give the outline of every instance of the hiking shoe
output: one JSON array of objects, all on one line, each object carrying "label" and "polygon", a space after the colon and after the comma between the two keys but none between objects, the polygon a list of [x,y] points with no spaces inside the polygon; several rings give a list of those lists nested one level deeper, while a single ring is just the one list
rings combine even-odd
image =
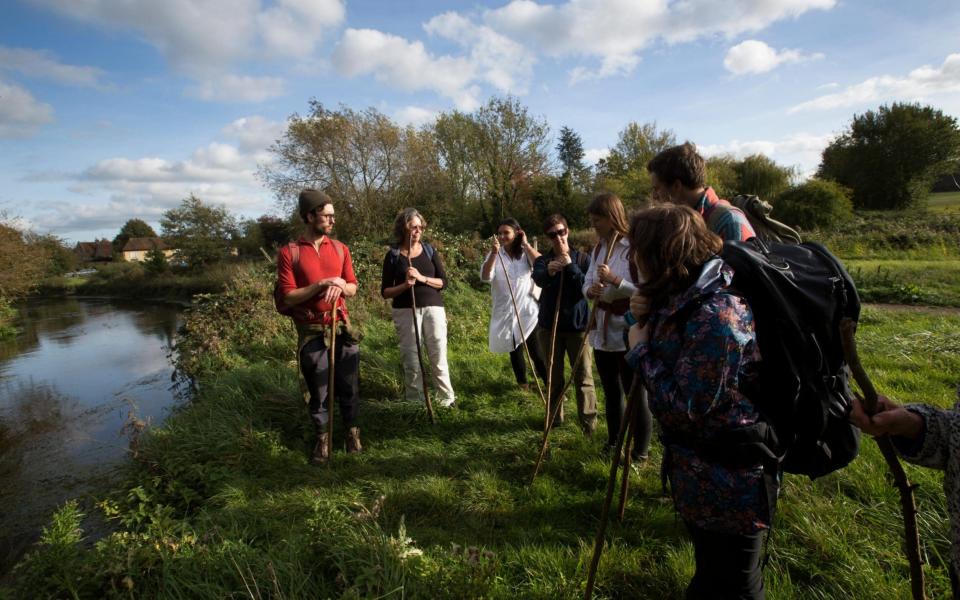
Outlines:
[{"label": "hiking shoe", "polygon": [[359,427],[350,427],[347,432],[346,447],[346,453],[358,453],[362,452],[362,446],[359,435]]},{"label": "hiking shoe", "polygon": [[529,392],[530,388],[529,383],[521,383],[519,384],[518,385],[519,389],[524,392]]},{"label": "hiking shoe", "polygon": [[329,434],[326,432],[316,434],[314,447],[311,455],[310,462],[315,465],[324,465],[329,459]]}]

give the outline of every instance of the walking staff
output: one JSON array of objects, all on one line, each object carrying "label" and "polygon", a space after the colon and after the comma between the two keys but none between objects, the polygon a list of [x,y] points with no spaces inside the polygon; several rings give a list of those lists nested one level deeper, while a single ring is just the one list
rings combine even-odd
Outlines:
[{"label": "walking staff", "polygon": [[527,335],[524,329],[513,288],[507,269],[502,256],[498,250],[497,255],[504,274],[506,285],[509,291],[517,323],[520,333],[527,362],[532,372],[534,372],[534,378],[540,399],[546,408],[547,404],[539,379],[536,374],[534,365],[527,343]]},{"label": "walking staff", "polygon": [[[544,433],[539,454],[531,480],[532,483],[537,477],[547,450],[549,434],[552,430],[553,423],[559,413],[560,407],[563,405],[558,401],[555,406],[551,407],[550,415]],[[583,340],[581,344],[575,361],[571,371],[571,378],[566,381],[558,397],[562,399],[573,380],[573,374],[583,359],[583,355],[587,344],[588,336],[584,335]],[[605,265],[609,261],[613,251],[620,237],[619,233],[615,233],[611,242],[607,248],[605,256]],[[592,308],[586,331],[588,332],[596,325],[596,316],[599,300],[596,300]]]},{"label": "walking staff", "polygon": [[330,312],[331,317],[330,328],[330,343],[328,353],[328,378],[327,411],[327,445],[328,443],[327,453],[331,460],[326,461],[329,469],[332,463],[333,449],[333,404],[335,380],[335,359],[337,316],[336,303]]},{"label": "walking staff", "polygon": [[[410,290],[411,300],[411,311],[417,349],[417,355],[426,407],[431,424],[435,424],[435,417],[429,393],[425,371],[423,363],[422,346],[417,315],[416,300],[414,286],[411,286]],[[412,236],[408,240],[408,253],[407,258],[409,267],[413,268],[412,260],[413,244]]]},{"label": "walking staff", "polygon": [[[550,336],[547,384],[548,395],[552,393],[553,371],[555,357],[556,339],[564,281],[564,274],[561,270],[560,275],[559,289],[556,300]],[[551,404],[547,403],[545,414],[544,431],[547,431],[551,410]],[[559,398],[551,398],[551,402],[562,402],[562,396]],[[573,377],[573,373],[571,373],[571,378]]]}]

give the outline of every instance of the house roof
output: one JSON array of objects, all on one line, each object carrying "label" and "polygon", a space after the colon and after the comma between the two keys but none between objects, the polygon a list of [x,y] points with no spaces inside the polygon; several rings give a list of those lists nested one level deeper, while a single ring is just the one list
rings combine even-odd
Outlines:
[{"label": "house roof", "polygon": [[111,259],[113,254],[113,250],[111,242],[105,239],[101,239],[93,242],[78,242],[73,251],[82,258],[91,260],[98,259]]},{"label": "house roof", "polygon": [[147,251],[155,249],[164,250],[169,249],[169,246],[159,237],[137,237],[129,239],[123,248],[123,252],[142,251]]}]

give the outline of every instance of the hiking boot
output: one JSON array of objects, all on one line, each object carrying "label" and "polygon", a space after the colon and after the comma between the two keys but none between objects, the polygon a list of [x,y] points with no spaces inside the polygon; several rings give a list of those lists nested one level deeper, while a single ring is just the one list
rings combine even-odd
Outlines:
[{"label": "hiking boot", "polygon": [[324,465],[329,459],[329,434],[326,432],[316,434],[314,447],[311,455],[310,462],[315,465]]},{"label": "hiking boot", "polygon": [[519,384],[518,385],[519,389],[524,392],[529,392],[530,388],[529,383],[521,383]]},{"label": "hiking boot", "polygon": [[346,447],[346,453],[359,453],[362,451],[362,447],[359,435],[359,427],[350,427],[347,432]]}]

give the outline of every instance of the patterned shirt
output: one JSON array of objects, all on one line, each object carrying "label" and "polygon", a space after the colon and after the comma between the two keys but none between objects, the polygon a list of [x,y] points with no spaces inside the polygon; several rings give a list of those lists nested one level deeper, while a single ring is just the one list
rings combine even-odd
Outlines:
[{"label": "patterned shirt", "polygon": [[765,479],[775,481],[775,477],[764,477],[764,467],[761,463],[732,465],[702,451],[698,452],[683,443],[689,440],[705,441],[730,430],[755,424],[760,416],[753,404],[740,390],[740,385],[755,377],[760,356],[757,346],[752,311],[743,299],[723,291],[732,281],[733,269],[717,258],[706,263],[696,283],[684,292],[668,299],[667,304],[651,315],[650,341],[634,346],[625,359],[640,375],[651,391],[650,406],[662,429],[666,448],[665,469],[670,481],[675,505],[683,520],[700,528],[721,533],[748,534],[770,527],[772,514],[768,492],[775,497],[776,490],[770,490]]},{"label": "patterned shirt", "polygon": [[719,204],[730,208],[719,217],[713,227],[713,231],[726,241],[743,241],[757,236],[743,211],[730,205],[728,201],[719,198],[714,190],[708,187],[698,203],[694,207],[703,217],[705,221],[709,223],[710,214],[714,211]]}]

